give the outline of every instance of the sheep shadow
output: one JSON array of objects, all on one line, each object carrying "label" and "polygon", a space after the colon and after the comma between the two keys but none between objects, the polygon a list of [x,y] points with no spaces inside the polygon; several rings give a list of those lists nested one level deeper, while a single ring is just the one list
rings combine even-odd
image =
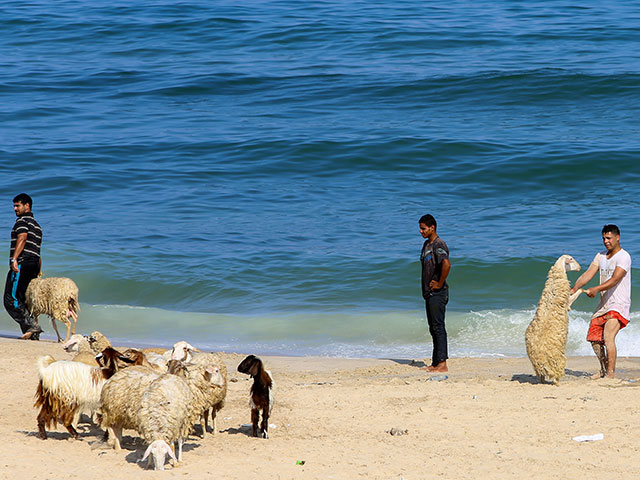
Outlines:
[{"label": "sheep shadow", "polygon": [[[56,426],[62,430],[46,430],[47,438],[55,441],[57,440],[79,441],[86,441],[91,444],[94,440],[102,438],[104,432],[97,426],[91,423],[80,423],[76,428],[79,437],[75,440],[71,437],[70,433],[63,427]],[[17,433],[21,433],[26,437],[38,437],[39,432],[36,430],[31,431],[23,430],[18,430]]]},{"label": "sheep shadow", "polygon": [[[552,385],[552,382],[542,382],[537,375],[527,374],[515,374],[511,377],[511,381],[515,381],[521,383],[535,384]],[[588,372],[565,369],[565,376],[580,378],[588,378],[591,376]]]},{"label": "sheep shadow", "polygon": [[253,438],[252,432],[252,428],[250,427],[242,426],[238,428],[230,427],[224,430],[221,430],[220,433],[226,433],[232,435],[242,434],[249,437]]}]

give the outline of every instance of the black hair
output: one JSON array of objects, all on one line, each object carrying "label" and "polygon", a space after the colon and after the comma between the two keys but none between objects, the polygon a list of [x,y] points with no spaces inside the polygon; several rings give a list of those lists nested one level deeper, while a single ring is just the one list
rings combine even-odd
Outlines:
[{"label": "black hair", "polygon": [[605,224],[602,229],[602,234],[608,233],[612,233],[616,235],[620,236],[620,231],[617,225],[613,224]]},{"label": "black hair", "polygon": [[30,208],[32,208],[32,203],[33,205],[32,199],[28,194],[24,193],[19,193],[13,200],[14,203],[18,203],[18,202],[24,205],[29,205]]},{"label": "black hair", "polygon": [[437,230],[437,223],[434,217],[430,214],[425,214],[420,218],[419,223],[420,223],[424,224],[429,227],[434,226]]}]

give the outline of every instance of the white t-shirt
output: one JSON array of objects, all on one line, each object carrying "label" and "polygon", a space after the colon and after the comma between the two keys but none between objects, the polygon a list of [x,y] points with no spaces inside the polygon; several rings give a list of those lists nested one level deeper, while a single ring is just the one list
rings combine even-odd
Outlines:
[{"label": "white t-shirt", "polygon": [[626,319],[629,319],[629,312],[631,300],[631,257],[623,248],[607,260],[607,251],[597,253],[592,263],[599,265],[600,279],[600,284],[604,283],[612,277],[616,267],[620,267],[626,272],[618,284],[612,288],[608,290],[600,292],[600,300],[597,308],[592,318],[600,316],[612,310],[617,312]]}]

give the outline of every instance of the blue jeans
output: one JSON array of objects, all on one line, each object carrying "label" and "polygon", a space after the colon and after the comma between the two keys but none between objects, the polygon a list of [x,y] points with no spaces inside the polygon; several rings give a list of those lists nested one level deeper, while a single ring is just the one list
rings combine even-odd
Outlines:
[{"label": "blue jeans", "polygon": [[432,365],[436,365],[448,359],[447,339],[447,335],[445,327],[445,316],[446,308],[449,298],[448,288],[435,292],[431,292],[425,301],[425,305],[430,334],[432,338],[433,342]]}]

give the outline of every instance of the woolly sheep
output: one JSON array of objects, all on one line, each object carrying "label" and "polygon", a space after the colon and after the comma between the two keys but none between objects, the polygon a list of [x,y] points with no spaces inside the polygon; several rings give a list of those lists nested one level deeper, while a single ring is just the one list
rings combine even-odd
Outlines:
[{"label": "woolly sheep", "polygon": [[[53,327],[56,333],[58,343],[62,340],[59,334],[55,321],[57,320],[65,323],[67,328],[65,342],[68,341],[70,332],[74,334],[78,318],[77,312],[80,310],[78,300],[78,287],[71,279],[63,277],[52,277],[48,278],[38,277],[30,281],[25,294],[26,306],[33,317],[36,323],[39,315],[45,314],[50,316]],[[73,318],[73,327],[71,327],[71,323],[69,317]]]},{"label": "woolly sheep", "polygon": [[72,334],[68,341],[63,344],[63,349],[69,353],[76,353],[72,360],[72,361],[84,363],[91,366],[97,366],[98,364],[95,358],[95,354],[91,347],[87,338],[80,334]]},{"label": "woolly sheep", "polygon": [[101,352],[108,347],[112,347],[111,342],[102,333],[98,331],[94,331],[88,338],[90,344],[93,351],[97,354]]},{"label": "woolly sheep", "polygon": [[146,367],[140,366],[134,366],[120,371],[111,377],[104,385],[100,398],[102,418],[101,425],[106,431],[106,435],[115,450],[121,450],[121,443],[122,429],[138,429],[138,412],[143,394],[151,383],[158,378],[159,374]]},{"label": "woolly sheep", "polygon": [[201,352],[185,341],[179,341],[173,346],[171,360],[179,360],[185,362],[189,362],[203,366],[209,366],[218,368],[223,379],[222,385],[216,386],[212,386],[210,394],[204,405],[202,416],[202,438],[209,430],[208,417],[211,410],[212,427],[211,434],[215,434],[217,430],[217,421],[216,423],[217,412],[224,407],[227,390],[227,369],[225,364],[217,354]]},{"label": "woolly sheep", "polygon": [[563,376],[566,363],[566,358],[565,354],[569,320],[568,313],[571,303],[578,296],[580,291],[570,297],[570,285],[565,272],[580,270],[580,265],[570,255],[561,255],[550,269],[534,317],[526,331],[525,337],[527,353],[535,371],[542,382],[549,381],[556,385]]},{"label": "woolly sheep", "polygon": [[[73,422],[78,416],[79,412],[96,410],[99,406],[101,389],[104,384],[116,371],[115,358],[107,358],[107,367],[92,367],[82,363],[70,361],[57,361],[49,355],[38,357],[37,363],[39,382],[36,392],[34,407],[41,407],[37,419],[39,434],[40,439],[47,439],[46,429],[58,422],[63,424],[74,439],[78,437],[77,432],[73,426]],[[112,353],[106,351],[106,356],[110,357]]]},{"label": "woolly sheep", "polygon": [[[138,413],[139,432],[149,444],[142,461],[149,457],[149,466],[153,460],[154,469],[164,470],[165,454],[171,451],[171,447],[175,442],[178,447],[178,454],[171,457],[177,462],[182,461],[182,447],[184,440],[191,430],[192,426],[202,413],[202,402],[209,392],[212,385],[221,386],[225,382],[217,367],[194,365],[186,365],[186,378],[169,373],[162,375],[150,384],[143,396]],[[169,371],[177,371],[171,365]]]}]

